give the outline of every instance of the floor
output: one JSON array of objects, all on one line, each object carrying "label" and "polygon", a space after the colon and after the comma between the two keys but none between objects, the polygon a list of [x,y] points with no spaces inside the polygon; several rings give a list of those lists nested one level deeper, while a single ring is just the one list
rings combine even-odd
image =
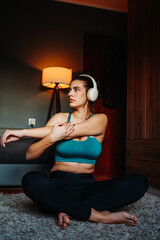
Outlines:
[{"label": "floor", "polygon": [[[4,187],[2,188],[1,186],[0,191],[0,193],[6,194],[10,194],[23,193],[23,189],[19,187],[20,188],[16,187],[15,188],[13,187]],[[160,189],[154,188],[153,187],[149,187],[148,193],[149,193],[156,196],[160,197]]]},{"label": "floor", "polygon": [[19,187],[20,188],[16,187],[15,188],[13,187],[1,187],[0,189],[0,193],[6,194],[10,194],[23,193],[23,189]]},{"label": "floor", "polygon": [[148,193],[149,193],[156,196],[160,197],[160,189],[155,188],[151,187],[149,187]]}]

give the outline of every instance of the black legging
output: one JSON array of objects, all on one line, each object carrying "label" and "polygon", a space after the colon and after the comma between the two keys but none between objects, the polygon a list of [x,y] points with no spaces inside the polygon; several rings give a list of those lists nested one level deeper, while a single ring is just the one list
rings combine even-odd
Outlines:
[{"label": "black legging", "polygon": [[60,171],[54,171],[56,172],[51,172],[49,176],[43,174],[38,172],[30,172],[25,175],[22,180],[22,184],[25,194],[41,207],[55,213],[64,212],[71,216],[84,220],[89,220],[91,213],[91,208],[92,208],[98,211],[111,210],[125,206],[134,202],[140,199],[148,189],[148,184],[146,179],[143,175],[137,174],[126,175],[122,177],[119,177],[114,179],[102,181],[97,181],[97,182],[93,179],[92,174],[78,174]]}]

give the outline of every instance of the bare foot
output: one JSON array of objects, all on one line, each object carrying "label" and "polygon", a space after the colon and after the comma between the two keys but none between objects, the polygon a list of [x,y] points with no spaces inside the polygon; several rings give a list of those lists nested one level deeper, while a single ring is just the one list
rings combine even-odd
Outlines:
[{"label": "bare foot", "polygon": [[124,224],[128,226],[134,226],[136,225],[138,220],[137,220],[136,216],[130,214],[126,212],[119,212],[111,213],[107,211],[97,211],[93,209],[92,208],[92,212],[89,220],[91,221],[104,223],[109,224]]},{"label": "bare foot", "polygon": [[62,212],[58,214],[58,220],[57,225],[62,229],[66,229],[67,224],[71,223],[70,222],[70,216],[65,213],[62,213]]}]

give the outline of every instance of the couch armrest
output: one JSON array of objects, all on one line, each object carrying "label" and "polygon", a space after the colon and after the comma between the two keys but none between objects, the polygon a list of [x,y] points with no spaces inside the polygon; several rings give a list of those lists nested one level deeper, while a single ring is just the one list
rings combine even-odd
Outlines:
[{"label": "couch armrest", "polygon": [[32,144],[35,140],[34,138],[30,138],[26,137],[14,142],[7,143],[5,148],[0,147],[0,164],[8,164],[6,163],[15,164],[27,164],[27,163],[31,164],[40,163],[53,164],[54,158],[54,146],[49,147],[39,158],[32,160],[26,160],[25,154],[30,144]]}]

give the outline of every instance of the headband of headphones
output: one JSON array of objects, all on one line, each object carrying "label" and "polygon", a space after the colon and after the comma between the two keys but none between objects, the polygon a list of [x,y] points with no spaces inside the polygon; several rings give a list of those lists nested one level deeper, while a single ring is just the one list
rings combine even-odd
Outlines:
[{"label": "headband of headphones", "polygon": [[98,93],[97,84],[94,78],[87,74],[82,74],[79,76],[82,76],[87,77],[91,79],[93,83],[93,88],[90,88],[87,93],[87,98],[89,101],[93,101],[94,102],[98,97]]}]

